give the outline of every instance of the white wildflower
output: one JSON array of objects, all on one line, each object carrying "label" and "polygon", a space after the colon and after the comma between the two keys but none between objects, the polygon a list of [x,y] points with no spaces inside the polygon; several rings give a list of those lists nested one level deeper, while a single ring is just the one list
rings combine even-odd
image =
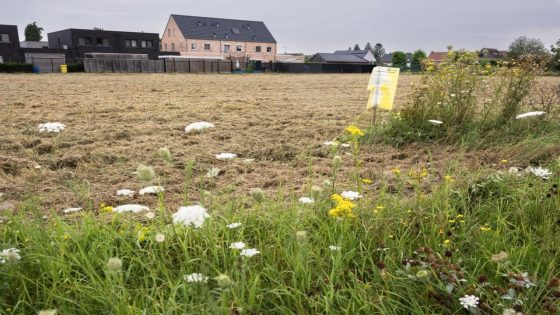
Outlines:
[{"label": "white wildflower", "polygon": [[443,124],[443,122],[439,120],[428,120],[428,122],[432,124],[439,125]]},{"label": "white wildflower", "polygon": [[539,167],[531,167],[531,166],[526,169],[526,172],[529,172],[538,177],[548,180],[552,174],[553,173],[549,170],[545,168]]},{"label": "white wildflower", "polygon": [[119,206],[113,208],[113,212],[121,213],[126,212],[131,212],[136,213],[144,211],[149,211],[149,208],[145,206],[136,204],[128,204]]},{"label": "white wildflower", "polygon": [[459,299],[460,303],[465,309],[476,308],[478,307],[479,302],[479,298],[475,296],[471,295],[465,295],[464,297],[460,298]]},{"label": "white wildflower", "polygon": [[232,223],[225,226],[230,229],[234,229],[239,227],[242,226],[242,223],[238,222],[233,222],[235,223]]},{"label": "white wildflower", "polygon": [[532,111],[534,112],[529,112],[522,114],[516,116],[516,119],[524,119],[524,118],[540,116],[546,114],[544,111]]},{"label": "white wildflower", "polygon": [[343,191],[341,194],[342,197],[348,200],[356,200],[362,198],[362,195],[357,192],[351,191]]},{"label": "white wildflower", "polygon": [[221,153],[216,155],[216,158],[220,160],[232,159],[237,157],[237,155],[232,153]]},{"label": "white wildflower", "polygon": [[13,248],[8,248],[10,249],[5,249],[0,252],[0,264],[5,264],[6,262],[11,263],[21,260],[20,251],[19,249]]},{"label": "white wildflower", "polygon": [[164,242],[165,240],[165,234],[161,233],[157,233],[155,237],[155,240],[159,243]]},{"label": "white wildflower", "polygon": [[202,121],[200,122],[198,122],[192,123],[185,127],[185,132],[189,133],[194,131],[194,132],[209,128],[213,128],[215,127],[214,124],[208,122]]},{"label": "white wildflower", "polygon": [[199,205],[192,205],[194,206],[180,207],[177,212],[172,215],[174,225],[179,223],[183,224],[188,227],[189,226],[193,226],[196,228],[200,228],[203,224],[206,219],[210,217],[205,208]]},{"label": "white wildflower", "polygon": [[340,251],[342,248],[340,246],[330,245],[329,248],[331,251]]},{"label": "white wildflower", "polygon": [[241,256],[248,257],[252,257],[260,253],[261,252],[254,248],[250,248],[248,249],[243,249],[240,254]]},{"label": "white wildflower", "polygon": [[164,192],[164,187],[160,186],[149,186],[140,190],[139,193],[140,195],[151,194],[156,194],[162,192]]},{"label": "white wildflower", "polygon": [[300,199],[299,197],[299,202],[305,204],[311,204],[315,202],[316,201],[312,198],[308,197],[301,197]]},{"label": "white wildflower", "polygon": [[229,247],[231,249],[244,249],[246,246],[247,245],[243,242],[233,242],[235,243],[231,243]]},{"label": "white wildflower", "polygon": [[184,276],[184,278],[187,282],[192,283],[207,283],[207,282],[209,278],[206,276],[200,273],[191,273],[193,274],[188,274]]},{"label": "white wildflower", "polygon": [[49,123],[39,124],[38,129],[39,127],[39,132],[43,132],[52,133],[50,132],[58,133],[62,131],[66,127],[64,124],[57,122],[53,122],[55,123]]},{"label": "white wildflower", "polygon": [[77,208],[68,208],[63,210],[63,213],[67,214],[70,213],[77,212],[83,210],[83,208],[79,207],[75,207]]},{"label": "white wildflower", "polygon": [[117,190],[116,195],[117,193],[117,196],[133,197],[135,193],[135,191],[128,189],[120,189],[122,190]]},{"label": "white wildflower", "polygon": [[211,167],[213,168],[209,169],[206,175],[207,178],[211,178],[216,176],[219,175],[219,174],[221,170],[218,168]]}]

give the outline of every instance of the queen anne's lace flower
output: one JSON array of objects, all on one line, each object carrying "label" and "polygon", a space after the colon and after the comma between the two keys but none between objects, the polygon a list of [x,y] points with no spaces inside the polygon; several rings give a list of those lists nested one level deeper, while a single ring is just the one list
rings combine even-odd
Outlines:
[{"label": "queen anne's lace flower", "polygon": [[229,247],[231,249],[244,249],[246,246],[247,245],[243,242],[233,242],[235,243],[231,243]]},{"label": "queen anne's lace flower", "polygon": [[121,213],[124,212],[131,212],[135,213],[145,211],[149,211],[149,209],[148,207],[136,204],[125,204],[127,205],[123,205],[113,208],[113,212]]},{"label": "queen anne's lace flower", "polygon": [[473,308],[477,308],[479,303],[479,298],[475,296],[471,295],[465,295],[464,297],[460,298],[459,299],[461,305],[466,309]]},{"label": "queen anne's lace flower", "polygon": [[553,173],[549,170],[545,168],[543,168],[539,166],[540,167],[529,167],[525,170],[528,172],[530,172],[534,175],[538,177],[548,180],[552,174]]},{"label": "queen anne's lace flower", "polygon": [[21,260],[20,251],[19,249],[13,248],[8,248],[10,249],[5,249],[0,252],[0,264],[5,264],[6,262],[13,263],[17,261]]},{"label": "queen anne's lace flower", "polygon": [[260,253],[261,252],[254,248],[250,248],[248,249],[243,249],[240,254],[241,256],[248,257],[252,257]]},{"label": "queen anne's lace flower", "polygon": [[300,203],[307,204],[311,204],[315,202],[316,201],[312,198],[308,197],[301,197],[299,200]]},{"label": "queen anne's lace flower", "polygon": [[342,197],[348,200],[356,200],[362,198],[362,195],[357,192],[351,191],[343,191],[341,194]]},{"label": "queen anne's lace flower", "polygon": [[235,222],[227,225],[225,226],[230,229],[234,229],[239,227],[243,224],[239,222]]},{"label": "queen anne's lace flower", "polygon": [[192,283],[205,283],[207,282],[209,278],[206,276],[200,273],[191,273],[193,274],[188,274],[184,276],[184,278],[187,282]]},{"label": "queen anne's lace flower", "polygon": [[180,207],[177,212],[172,215],[174,225],[181,223],[188,227],[189,226],[193,226],[196,228],[200,228],[203,224],[206,219],[210,217],[205,208],[199,205],[195,205],[191,206],[185,207]]}]

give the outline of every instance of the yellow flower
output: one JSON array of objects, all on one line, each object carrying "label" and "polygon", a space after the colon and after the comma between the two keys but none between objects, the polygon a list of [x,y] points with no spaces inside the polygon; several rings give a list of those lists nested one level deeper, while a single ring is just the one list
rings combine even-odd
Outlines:
[{"label": "yellow flower", "polygon": [[483,232],[490,231],[491,229],[486,223],[485,225],[480,227],[480,230]]},{"label": "yellow flower", "polygon": [[454,182],[454,180],[452,176],[451,175],[448,175],[444,176],[445,181],[448,182]]},{"label": "yellow flower", "polygon": [[507,164],[509,161],[507,159],[503,159],[499,162],[502,164]]},{"label": "yellow flower", "polygon": [[357,127],[353,125],[350,125],[345,129],[346,131],[347,132],[354,136],[364,136],[364,134],[362,130]]},{"label": "yellow flower", "polygon": [[445,244],[443,245],[449,245],[451,242],[451,240],[447,239],[446,240],[445,239],[443,243]]},{"label": "yellow flower", "polygon": [[372,184],[373,182],[372,180],[365,178],[363,178],[362,181],[364,184]]},{"label": "yellow flower", "polygon": [[426,177],[428,174],[428,170],[425,168],[423,168],[420,174],[421,179],[422,177]]},{"label": "yellow flower", "polygon": [[457,221],[455,220],[448,220],[449,223],[454,223]]},{"label": "yellow flower", "polygon": [[113,212],[113,208],[112,206],[108,206],[104,204],[101,204],[100,207],[99,212],[104,213],[104,212],[107,213]]},{"label": "yellow flower", "polygon": [[462,218],[465,216],[462,214],[458,214],[457,213],[456,218]]},{"label": "yellow flower", "polygon": [[380,211],[384,209],[384,206],[380,205],[377,205],[375,209],[373,210],[374,214],[376,214]]},{"label": "yellow flower", "polygon": [[391,171],[392,173],[396,175],[400,175],[401,171],[399,168],[393,168]]},{"label": "yellow flower", "polygon": [[338,194],[332,194],[331,199],[335,201],[337,205],[333,208],[329,210],[328,214],[333,217],[341,218],[346,217],[351,218],[355,217],[355,216],[352,211],[352,210],[355,206],[356,205],[349,200],[345,199],[340,195]]},{"label": "yellow flower", "polygon": [[65,233],[63,237],[64,240],[68,240],[70,237],[71,236],[67,233]]}]

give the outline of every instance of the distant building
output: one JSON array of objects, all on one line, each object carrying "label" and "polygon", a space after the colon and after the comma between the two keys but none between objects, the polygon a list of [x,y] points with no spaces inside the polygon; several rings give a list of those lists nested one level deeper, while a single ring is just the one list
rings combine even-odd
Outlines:
[{"label": "distant building", "polygon": [[9,62],[21,62],[20,46],[18,30],[16,25],[0,25],[0,63]]},{"label": "distant building", "polygon": [[157,59],[160,52],[160,42],[158,33],[108,31],[97,29],[68,29],[55,32],[48,33],[49,48],[54,49],[63,49],[68,51],[67,54],[68,58],[85,58],[87,53],[106,53],[129,54],[147,54],[149,59]]},{"label": "distant building", "polygon": [[353,55],[361,58],[371,63],[375,63],[377,61],[376,60],[373,54],[370,50],[338,50],[333,53],[340,55]]},{"label": "distant building", "polygon": [[341,63],[364,64],[370,64],[370,61],[367,60],[352,54],[347,54],[325,53],[317,53],[310,58],[309,62],[314,63]]},{"label": "distant building", "polygon": [[497,49],[493,48],[482,48],[479,52],[478,56],[480,61],[484,61],[492,63],[497,63],[497,61],[505,59],[507,56],[507,51],[501,51]]},{"label": "distant building", "polygon": [[206,17],[189,16],[172,14],[169,18],[162,39],[162,50],[166,52],[179,52],[181,56],[190,58],[263,61],[275,61],[277,53],[277,42],[263,22]]},{"label": "distant building", "polygon": [[431,52],[427,58],[431,60],[436,64],[438,64],[442,62],[447,60],[448,56],[448,52],[437,52],[431,51]]},{"label": "distant building", "polygon": [[[387,53],[383,55],[381,59],[382,59],[382,64],[390,67],[391,65],[392,67],[393,59],[393,53]],[[411,66],[412,58],[412,53],[406,53],[407,63],[407,67],[409,67]]]},{"label": "distant building", "polygon": [[23,48],[33,48],[38,49],[45,48],[49,48],[48,45],[48,41],[23,41],[20,43],[20,47]]},{"label": "distant building", "polygon": [[276,60],[277,62],[294,63],[304,63],[305,61],[305,55],[302,53],[288,53],[284,54],[280,54],[276,55]]}]

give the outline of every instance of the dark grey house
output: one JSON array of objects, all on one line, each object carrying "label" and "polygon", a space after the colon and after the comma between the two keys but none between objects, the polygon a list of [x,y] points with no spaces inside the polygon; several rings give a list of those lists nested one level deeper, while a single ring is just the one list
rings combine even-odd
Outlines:
[{"label": "dark grey house", "polygon": [[334,54],[341,55],[354,55],[370,62],[371,63],[375,63],[376,61],[374,56],[370,50],[338,50],[334,52]]},{"label": "dark grey house", "polygon": [[309,62],[314,63],[341,63],[364,64],[370,64],[370,61],[364,59],[352,54],[347,54],[325,53],[317,53],[310,58]]},{"label": "dark grey house", "polygon": [[21,62],[20,46],[18,30],[16,25],[0,25],[0,63],[11,62]]},{"label": "dark grey house", "polygon": [[136,54],[147,54],[149,59],[157,59],[160,51],[160,41],[158,33],[108,31],[97,29],[67,29],[55,32],[48,33],[49,48],[54,49],[62,49],[67,50],[67,58],[85,58],[87,53],[99,53]]}]

